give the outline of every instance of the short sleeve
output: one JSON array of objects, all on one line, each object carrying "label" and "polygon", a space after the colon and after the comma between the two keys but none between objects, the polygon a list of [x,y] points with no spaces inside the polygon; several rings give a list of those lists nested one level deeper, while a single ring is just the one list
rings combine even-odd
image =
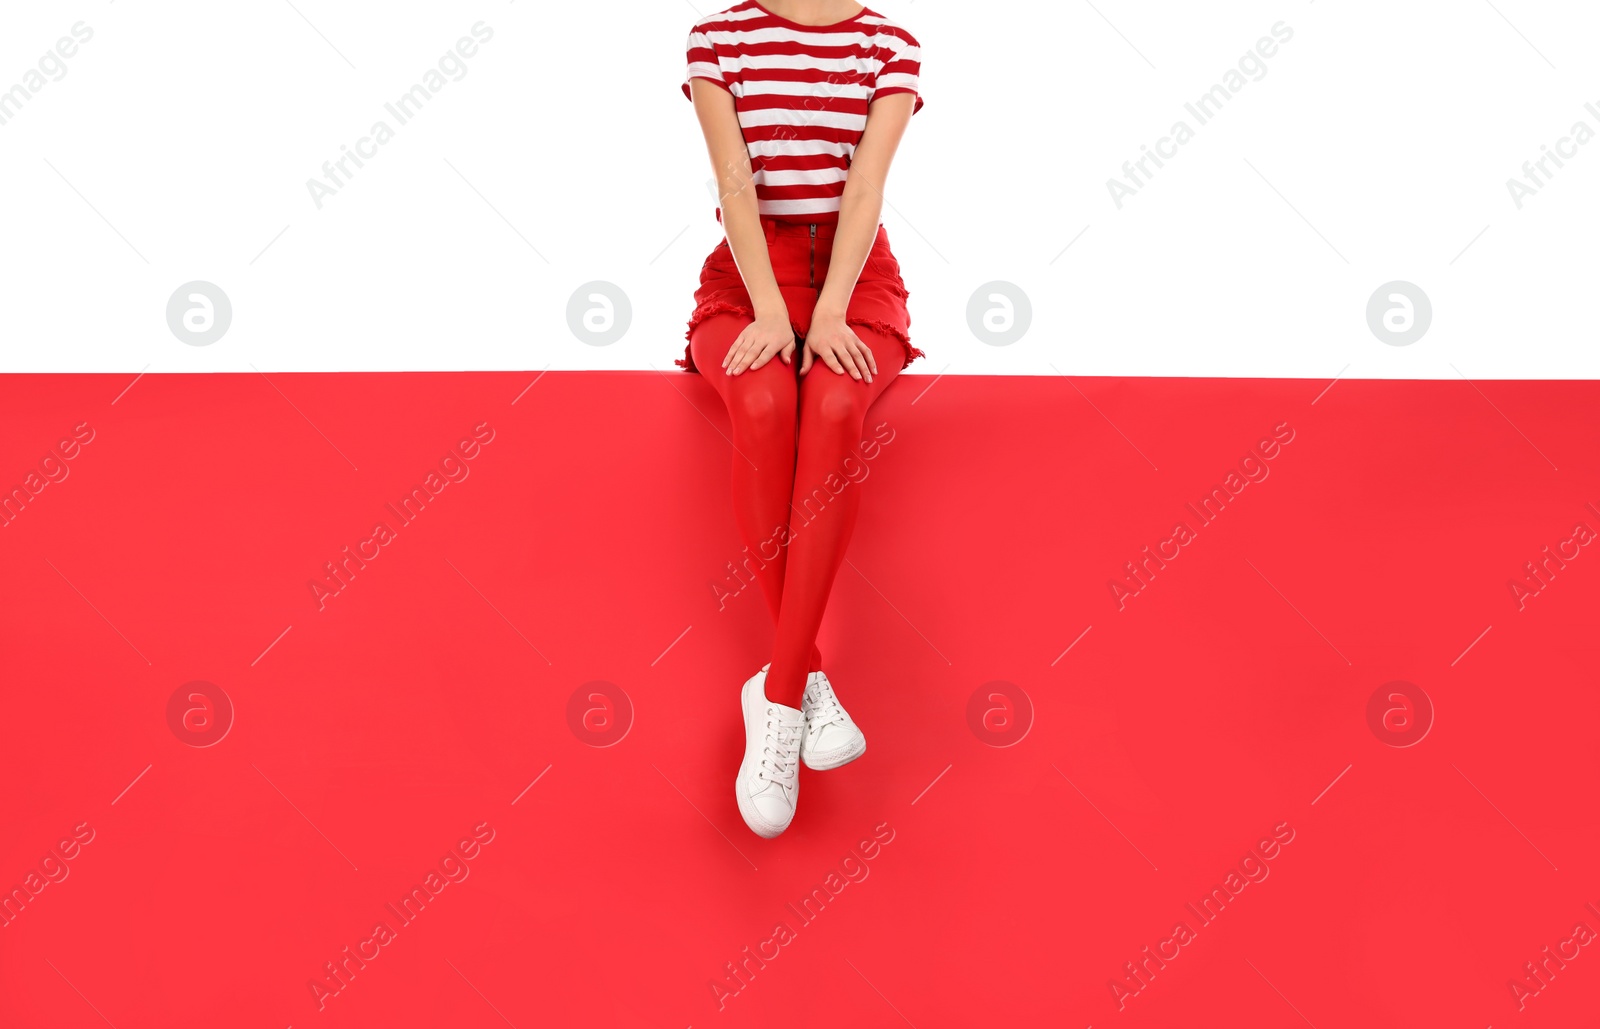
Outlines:
[{"label": "short sleeve", "polygon": [[726,90],[731,91],[723,76],[718,57],[707,35],[697,26],[689,35],[687,45],[687,73],[681,89],[686,97],[692,100],[691,81],[698,78],[712,82]]},{"label": "short sleeve", "polygon": [[896,93],[912,93],[916,98],[913,114],[922,109],[924,102],[919,90],[921,65],[919,44],[911,34],[898,26],[885,25],[880,28],[879,48],[883,53],[884,63],[877,76],[872,99]]}]

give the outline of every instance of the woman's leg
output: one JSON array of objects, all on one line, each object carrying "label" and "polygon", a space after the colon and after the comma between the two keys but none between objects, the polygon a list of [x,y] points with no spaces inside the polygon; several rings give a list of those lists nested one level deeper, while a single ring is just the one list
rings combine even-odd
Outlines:
[{"label": "woman's leg", "polygon": [[834,372],[818,360],[801,381],[798,453],[795,472],[787,563],[773,659],[766,681],[767,696],[775,702],[799,707],[806,683],[807,657],[814,646],[826,603],[854,527],[861,499],[858,449],[868,409],[896,377],[906,358],[901,341],[887,334],[853,324],[860,341],[872,350],[879,370],[870,384]]},{"label": "woman's leg", "polygon": [[[795,474],[798,405],[795,367],[775,358],[760,369],[729,377],[720,366],[725,353],[751,319],[740,314],[717,314],[700,323],[692,333],[691,350],[697,370],[719,393],[729,413],[733,431],[732,485],[735,519],[740,536],[753,560],[744,566],[759,582],[773,619],[776,623],[784,587],[788,529]],[[820,655],[813,646],[807,653],[808,670],[820,669]]]}]

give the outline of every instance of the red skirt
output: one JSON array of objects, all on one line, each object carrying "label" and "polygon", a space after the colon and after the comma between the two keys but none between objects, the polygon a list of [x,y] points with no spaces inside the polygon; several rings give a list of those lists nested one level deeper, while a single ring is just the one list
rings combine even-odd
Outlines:
[{"label": "red skirt", "polygon": [[[836,225],[827,223],[793,223],[762,219],[774,273],[796,336],[803,341],[827,273]],[[904,348],[906,365],[924,353],[911,345],[909,334],[910,318],[906,303],[909,294],[902,280],[898,263],[890,248],[886,230],[881,225],[846,308],[846,324],[872,329],[897,339]],[[754,319],[753,305],[725,238],[704,261],[685,338],[692,340],[697,326],[713,315],[729,313]],[[676,364],[690,372],[696,371],[689,346]]]}]

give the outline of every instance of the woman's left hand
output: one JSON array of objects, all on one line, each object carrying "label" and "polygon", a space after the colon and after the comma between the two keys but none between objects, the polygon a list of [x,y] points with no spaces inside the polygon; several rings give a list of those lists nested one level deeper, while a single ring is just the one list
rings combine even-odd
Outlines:
[{"label": "woman's left hand", "polygon": [[872,352],[847,325],[842,317],[814,317],[805,337],[800,375],[808,374],[815,359],[820,360],[836,373],[849,374],[854,378],[870,383],[877,370],[875,358]]}]

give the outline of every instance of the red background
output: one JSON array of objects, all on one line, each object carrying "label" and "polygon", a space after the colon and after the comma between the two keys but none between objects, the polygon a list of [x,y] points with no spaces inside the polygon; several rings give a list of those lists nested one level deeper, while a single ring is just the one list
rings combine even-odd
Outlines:
[{"label": "red background", "polygon": [[[1519,1012],[1507,982],[1582,921],[1597,931],[1595,620],[1600,608],[1600,559],[1586,548],[1519,612],[1506,583],[1580,521],[1600,530],[1600,388],[1590,382],[1326,382],[906,376],[872,413],[896,434],[871,465],[861,522],[820,640],[832,681],[871,741],[866,758],[829,774],[803,772],[799,814],[788,834],[763,842],[743,828],[730,789],[741,746],[736,693],[771,643],[765,606],[753,588],[719,608],[710,585],[741,552],[727,499],[727,422],[708,386],[682,373],[547,373],[450,374],[0,377],[0,485],[18,484],[75,424],[96,436],[0,535],[5,693],[0,885],[18,885],[62,836],[86,821],[95,837],[0,935],[0,1022],[7,1026],[872,1026],[1575,1026],[1596,1009],[1600,961],[1586,946]],[[1296,435],[1229,507],[1120,612],[1106,585],[1281,422]],[[483,422],[495,439],[321,612],[306,584]],[[1227,909],[1119,1011],[1107,983],[1171,928],[1278,823],[1295,836]],[[307,985],[484,821],[494,840],[320,1012]],[[616,683],[632,702],[634,724],[616,746],[590,747],[568,726],[568,698],[592,679]],[[1367,724],[1368,697],[1393,679],[1424,689],[1437,719],[1416,746],[1390,747]],[[971,694],[995,679],[1017,684],[1035,708],[1031,731],[1014,747],[990,747],[967,722]],[[168,727],[168,698],[192,679],[216,683],[236,707],[227,737],[197,749]],[[894,836],[812,924],[791,910],[883,822]],[[797,935],[719,1011],[710,984],[782,919]]]}]

